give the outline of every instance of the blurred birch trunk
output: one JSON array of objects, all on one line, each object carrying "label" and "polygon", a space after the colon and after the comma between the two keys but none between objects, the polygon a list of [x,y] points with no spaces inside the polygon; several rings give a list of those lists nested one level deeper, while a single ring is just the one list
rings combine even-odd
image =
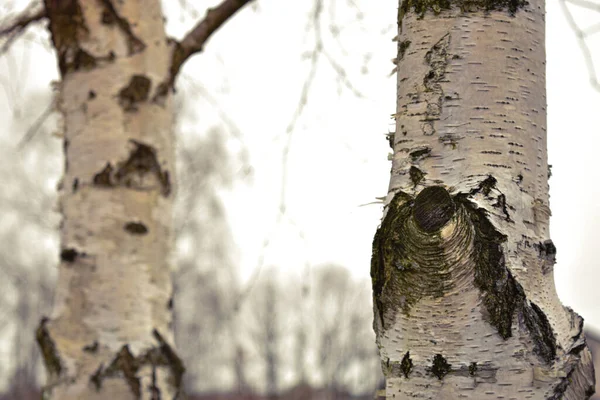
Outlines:
[{"label": "blurred birch trunk", "polygon": [[397,94],[396,130],[390,141],[393,151],[391,178],[384,217],[374,239],[371,271],[374,296],[374,326],[386,381],[385,398],[398,400],[417,398],[446,399],[586,399],[593,393],[594,379],[592,360],[584,339],[582,318],[561,303],[556,294],[553,273],[556,250],[549,236],[549,206],[546,128],[544,0],[404,0],[399,3],[398,21]]},{"label": "blurred birch trunk", "polygon": [[171,228],[174,170],[171,95],[160,83],[168,80],[172,47],[165,34],[160,0],[128,1],[124,2],[110,1],[45,0],[45,8],[62,78],[57,102],[64,124],[65,171],[60,190],[60,206],[62,211],[60,268],[56,302],[52,318],[43,320],[36,332],[48,374],[45,399],[175,399],[180,394],[183,365],[171,347],[169,298],[171,290],[170,276]]}]

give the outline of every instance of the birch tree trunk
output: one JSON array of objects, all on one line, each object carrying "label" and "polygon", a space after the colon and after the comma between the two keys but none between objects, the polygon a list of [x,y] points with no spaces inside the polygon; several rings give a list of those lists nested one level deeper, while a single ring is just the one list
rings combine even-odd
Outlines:
[{"label": "birch tree trunk", "polygon": [[251,0],[225,0],[218,6],[208,10],[206,16],[179,42],[166,37],[160,0],[44,0],[43,5],[33,5],[0,32],[11,43],[31,23],[47,18],[62,78],[56,103],[63,118],[65,173],[59,188],[62,215],[59,279],[53,316],[42,320],[36,334],[47,371],[46,399],[176,399],[182,397],[183,364],[172,347],[170,260],[172,241],[172,210],[174,171],[173,109],[171,95],[176,76],[185,61],[194,54],[200,52],[208,39],[221,25]]},{"label": "birch tree trunk", "polygon": [[398,89],[395,133],[390,141],[394,150],[391,177],[384,217],[374,239],[371,271],[374,296],[374,324],[389,399],[586,399],[594,392],[593,364],[582,333],[583,319],[558,301],[552,273],[556,250],[549,236],[549,208],[546,130],[544,0],[402,0],[398,11]]},{"label": "birch tree trunk", "polygon": [[57,299],[52,320],[43,320],[37,332],[48,374],[47,399],[173,399],[179,393],[183,370],[183,365],[171,346],[169,299],[171,290],[170,278],[171,224],[174,162],[171,95],[154,96],[158,85],[168,77],[171,58],[159,1],[45,1],[46,11],[62,77],[58,103],[64,124],[65,169],[60,199],[62,213],[60,266]]}]

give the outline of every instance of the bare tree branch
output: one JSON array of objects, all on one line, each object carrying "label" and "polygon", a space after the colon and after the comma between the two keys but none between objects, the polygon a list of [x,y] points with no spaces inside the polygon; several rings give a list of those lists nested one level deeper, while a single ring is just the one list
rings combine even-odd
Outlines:
[{"label": "bare tree branch", "polygon": [[22,150],[25,146],[25,145],[31,141],[48,118],[56,109],[53,99],[50,103],[38,118],[34,122],[19,142],[17,146],[17,150]]},{"label": "bare tree branch", "polygon": [[0,28],[0,37],[6,37],[6,39],[0,48],[0,54],[5,53],[13,42],[22,34],[29,25],[29,24],[37,22],[46,17],[46,13],[42,3],[34,2],[19,15]]},{"label": "bare tree branch", "polygon": [[566,4],[567,2],[593,10],[595,9],[592,7],[598,5],[595,3],[583,0],[559,0],[559,3],[562,9],[564,15],[570,27],[574,32],[583,55],[586,66],[588,70],[591,85],[595,90],[600,92],[600,82],[598,78],[590,49],[586,41],[586,33],[579,27],[567,5]]},{"label": "bare tree branch", "polygon": [[174,42],[175,46],[172,55],[171,64],[168,81],[166,84],[161,85],[157,94],[160,96],[165,94],[173,85],[179,71],[187,59],[194,54],[202,51],[205,44],[213,33],[231,17],[246,4],[254,0],[224,0],[217,8],[208,9],[205,18],[201,21],[189,32],[186,35],[181,42]]}]

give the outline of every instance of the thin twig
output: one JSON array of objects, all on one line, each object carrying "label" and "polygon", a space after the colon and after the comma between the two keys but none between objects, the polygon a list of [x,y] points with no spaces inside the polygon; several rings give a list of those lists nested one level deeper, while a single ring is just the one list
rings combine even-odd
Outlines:
[{"label": "thin twig", "polygon": [[52,113],[55,109],[54,105],[54,101],[51,101],[47,107],[42,113],[35,121],[30,127],[26,133],[20,141],[17,146],[17,150],[22,150],[27,143],[31,141],[38,131],[43,124]]},{"label": "thin twig", "polygon": [[[559,3],[562,9],[566,19],[571,28],[575,33],[578,43],[583,54],[585,63],[587,68],[590,79],[590,83],[595,90],[600,92],[600,83],[598,80],[591,52],[585,40],[585,33],[580,29],[566,4],[566,0],[559,0]],[[581,0],[568,0],[575,5],[574,1],[583,1]]]},{"label": "thin twig", "polygon": [[6,52],[12,43],[23,33],[24,33],[29,24],[37,22],[46,17],[46,13],[42,3],[34,2],[27,8],[15,19],[4,26],[5,27],[0,27],[0,37],[6,37],[6,40],[0,48],[0,55]]}]

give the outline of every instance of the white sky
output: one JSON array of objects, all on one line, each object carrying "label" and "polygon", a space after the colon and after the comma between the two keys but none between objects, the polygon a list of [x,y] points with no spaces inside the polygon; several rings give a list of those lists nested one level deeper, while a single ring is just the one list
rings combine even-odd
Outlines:
[{"label": "white sky", "polygon": [[[386,158],[389,148],[383,137],[390,124],[389,115],[394,112],[395,78],[386,78],[392,67],[389,60],[395,56],[394,33],[388,30],[395,22],[395,1],[370,2],[363,21],[349,26],[340,38],[349,55],[344,57],[331,39],[324,46],[337,56],[357,88],[367,96],[359,100],[344,88],[339,96],[334,74],[326,62],[322,63],[305,113],[293,135],[286,195],[287,214],[293,221],[275,225],[280,189],[281,157],[286,127],[294,111],[310,62],[300,60],[300,54],[312,48],[312,38],[304,33],[306,8],[288,3],[264,0],[258,14],[246,10],[214,37],[204,54],[187,65],[186,73],[197,77],[201,83],[218,93],[222,83],[217,77],[228,80],[222,104],[239,125],[250,152],[255,173],[253,185],[239,187],[228,199],[232,227],[241,252],[242,275],[246,278],[256,269],[265,236],[272,240],[265,251],[265,265],[274,264],[295,274],[306,266],[332,261],[350,268],[357,277],[368,279],[372,237],[381,216],[381,206],[359,206],[387,193],[390,165]],[[591,88],[581,50],[556,1],[547,1],[547,24],[549,156],[553,175],[551,179],[552,237],[558,249],[555,273],[558,291],[562,301],[584,316],[589,326],[600,328],[599,262],[594,250],[600,238],[596,233],[600,228],[599,170],[596,163],[600,122],[600,94]],[[581,27],[592,25],[600,15],[588,12],[574,14]],[[360,68],[365,52],[372,52],[368,75],[361,75]],[[587,42],[595,56],[600,58],[600,34]],[[206,72],[216,55],[221,61],[213,64],[212,74]]]},{"label": "white sky", "polygon": [[[261,0],[256,3],[260,11],[243,10],[211,39],[204,53],[191,59],[184,70],[216,98],[223,109],[241,130],[244,143],[249,149],[254,174],[251,184],[238,184],[234,191],[224,194],[240,256],[240,270],[245,280],[255,270],[266,237],[272,240],[264,251],[265,265],[276,265],[292,273],[303,272],[306,265],[333,262],[348,267],[357,278],[368,279],[372,238],[381,216],[381,205],[359,206],[387,193],[390,164],[386,158],[390,149],[383,135],[393,127],[390,118],[395,109],[395,77],[389,77],[396,47],[393,41],[397,0],[364,2],[364,19],[356,22],[356,10],[348,11],[347,2],[339,2],[335,20],[343,29],[339,44],[328,31],[331,10],[326,6],[323,17],[325,47],[346,71],[349,78],[366,99],[359,99],[336,81],[336,74],[322,56],[308,104],[293,133],[286,193],[286,219],[275,225],[281,187],[282,150],[287,139],[285,130],[296,108],[311,63],[300,56],[313,48],[313,36],[305,32],[310,2],[285,2],[273,0]],[[558,249],[555,277],[561,300],[585,317],[588,325],[600,329],[600,286],[600,262],[595,254],[600,235],[599,169],[596,164],[600,130],[600,94],[590,89],[588,73],[574,35],[567,25],[556,0],[547,1],[547,22],[549,155],[553,175],[551,179],[552,237]],[[30,45],[31,52],[26,64],[20,65],[21,54],[14,52],[19,76],[30,90],[41,90],[56,73],[50,69],[36,67],[54,62],[53,55],[35,45]],[[169,33],[178,37],[194,23],[190,18],[170,12]],[[216,111],[203,108],[198,131],[219,123]],[[600,58],[600,32],[590,44],[596,58]],[[600,13],[577,15],[579,21],[599,21]],[[5,100],[0,97],[0,116],[7,118]],[[0,65],[0,76],[6,78],[7,64]],[[361,72],[368,52],[367,75]],[[231,139],[232,149],[238,143]],[[184,79],[178,85],[188,85]]]}]

